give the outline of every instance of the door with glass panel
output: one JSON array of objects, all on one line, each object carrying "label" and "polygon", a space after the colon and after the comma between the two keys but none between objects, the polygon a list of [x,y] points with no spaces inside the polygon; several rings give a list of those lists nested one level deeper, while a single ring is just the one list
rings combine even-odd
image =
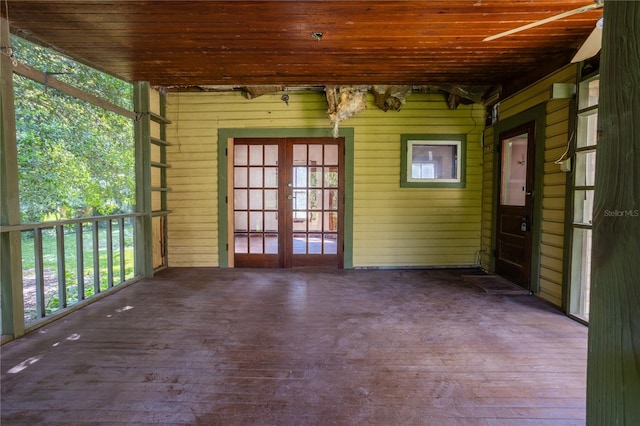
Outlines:
[{"label": "door with glass panel", "polygon": [[269,267],[273,268],[310,267],[343,268],[343,177],[344,139],[322,138],[267,138],[263,139],[235,139],[233,146],[233,195],[232,206],[234,266],[239,267]]},{"label": "door with glass panel", "polygon": [[534,187],[535,155],[534,139],[535,122],[531,122],[500,134],[499,154],[500,168],[496,231],[496,250],[495,273],[526,289],[530,289],[531,273],[532,239],[532,229]]}]

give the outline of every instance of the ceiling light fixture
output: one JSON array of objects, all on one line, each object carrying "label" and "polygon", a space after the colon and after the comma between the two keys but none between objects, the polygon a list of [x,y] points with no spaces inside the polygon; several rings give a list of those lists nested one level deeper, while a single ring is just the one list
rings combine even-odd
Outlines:
[{"label": "ceiling light fixture", "polygon": [[323,35],[323,33],[321,32],[312,32],[310,35],[310,37],[318,41],[320,41],[322,39]]}]

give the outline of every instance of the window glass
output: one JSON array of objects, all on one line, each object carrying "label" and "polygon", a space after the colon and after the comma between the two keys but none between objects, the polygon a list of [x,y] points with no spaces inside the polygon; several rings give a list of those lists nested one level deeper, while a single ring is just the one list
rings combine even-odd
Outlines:
[{"label": "window glass", "polygon": [[590,151],[581,151],[576,153],[575,186],[579,187],[588,186],[593,186],[595,183],[596,161],[596,153],[595,149]]},{"label": "window glass", "polygon": [[585,109],[593,106],[598,105],[599,95],[599,77],[594,78],[586,81],[581,82],[578,96],[579,98],[578,105],[579,103],[579,109]]},{"label": "window glass", "polygon": [[579,83],[578,98],[577,129],[575,145],[575,165],[573,173],[573,220],[571,236],[572,242],[570,247],[571,259],[569,297],[569,314],[585,322],[589,322],[589,313],[592,254],[592,227],[595,187],[598,113],[599,77],[595,76]]},{"label": "window glass", "polygon": [[575,191],[574,210],[574,223],[579,224],[592,225],[592,216],[594,200],[594,190],[579,190]]},{"label": "window glass", "polygon": [[502,144],[502,171],[501,176],[502,178],[500,195],[501,199],[501,205],[524,206],[526,201],[526,177],[527,167],[526,163],[528,146],[528,132],[520,135],[504,140]]},{"label": "window glass", "polygon": [[591,110],[584,114],[578,116],[577,142],[576,147],[579,148],[597,145],[597,128],[598,112],[596,108],[595,110]]},{"label": "window glass", "polygon": [[402,157],[401,186],[409,187],[450,186],[464,186],[464,158],[465,142],[464,135],[444,135],[440,137],[436,135],[402,135]]}]

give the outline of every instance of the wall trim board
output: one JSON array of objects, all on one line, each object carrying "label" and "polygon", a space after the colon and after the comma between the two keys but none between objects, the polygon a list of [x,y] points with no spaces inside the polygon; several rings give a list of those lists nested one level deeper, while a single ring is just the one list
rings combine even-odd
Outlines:
[{"label": "wall trim board", "polygon": [[[333,129],[325,128],[241,128],[237,129],[222,128],[218,130],[218,218],[219,224],[218,228],[219,268],[231,267],[227,248],[229,239],[227,202],[228,192],[228,173],[227,156],[228,140],[236,138],[298,138],[333,137]],[[354,185],[354,128],[340,128],[338,136],[345,138],[345,183],[344,230],[344,269],[353,269],[353,217]]]}]

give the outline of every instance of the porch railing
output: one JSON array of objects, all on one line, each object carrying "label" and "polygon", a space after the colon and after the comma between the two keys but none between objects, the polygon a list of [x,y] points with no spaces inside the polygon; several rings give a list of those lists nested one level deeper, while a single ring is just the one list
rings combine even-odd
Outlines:
[{"label": "porch railing", "polygon": [[135,237],[136,217],[144,215],[142,212],[126,214],[72,219],[1,227],[1,232],[21,231],[22,259],[22,283],[25,326],[32,326],[46,318],[96,297],[119,285],[139,278],[135,261]]}]

